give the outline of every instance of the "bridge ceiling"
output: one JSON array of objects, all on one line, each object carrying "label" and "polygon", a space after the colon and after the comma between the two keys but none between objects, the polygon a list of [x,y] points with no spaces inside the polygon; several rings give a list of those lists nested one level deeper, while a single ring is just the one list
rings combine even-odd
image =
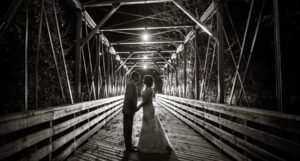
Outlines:
[{"label": "bridge ceiling", "polygon": [[[125,60],[131,53],[129,52],[137,52],[128,59],[126,64],[129,67],[136,62],[137,62],[136,68],[143,64],[148,64],[146,65],[163,67],[166,62],[176,50],[180,44],[182,44],[187,34],[195,27],[195,23],[184,13],[169,0],[157,0],[160,1],[167,1],[162,3],[136,4],[132,5],[122,4],[120,8],[113,14],[100,30],[105,36],[121,58],[121,60]],[[96,24],[102,20],[111,10],[113,6],[96,6],[100,4],[102,5],[106,2],[125,2],[122,0],[105,1],[85,0],[80,0],[80,2]],[[197,12],[205,11],[211,3],[211,0],[205,0],[197,2],[198,1],[181,0],[180,3],[187,8],[194,5],[198,5]],[[149,39],[145,41],[141,38],[144,33],[146,33],[150,35]],[[191,13],[196,15],[195,10],[191,9]],[[146,54],[147,60],[142,59]],[[171,14],[177,17],[170,17]],[[158,51],[162,51],[159,56]]]}]

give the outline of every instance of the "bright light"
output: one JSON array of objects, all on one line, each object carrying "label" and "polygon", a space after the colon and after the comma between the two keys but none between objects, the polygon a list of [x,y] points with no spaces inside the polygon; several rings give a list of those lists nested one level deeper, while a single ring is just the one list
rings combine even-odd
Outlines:
[{"label": "bright light", "polygon": [[149,40],[150,36],[147,32],[144,32],[142,35],[142,40],[147,41]]},{"label": "bright light", "polygon": [[173,53],[171,57],[172,61],[174,59],[176,59],[176,53]]},{"label": "bright light", "polygon": [[120,61],[120,56],[118,55],[116,55],[116,60],[119,61]]},{"label": "bright light", "polygon": [[145,69],[147,69],[147,66],[145,65],[142,67]]},{"label": "bright light", "polygon": [[147,56],[145,54],[144,59],[147,59]]}]

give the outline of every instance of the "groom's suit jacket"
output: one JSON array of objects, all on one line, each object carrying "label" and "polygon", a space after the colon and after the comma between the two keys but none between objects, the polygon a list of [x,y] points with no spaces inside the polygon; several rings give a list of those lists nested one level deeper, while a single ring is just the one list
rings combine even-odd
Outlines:
[{"label": "groom's suit jacket", "polygon": [[132,115],[136,112],[137,106],[137,98],[138,92],[137,87],[134,81],[130,80],[126,86],[124,102],[123,107],[123,111],[122,109],[123,114]]}]

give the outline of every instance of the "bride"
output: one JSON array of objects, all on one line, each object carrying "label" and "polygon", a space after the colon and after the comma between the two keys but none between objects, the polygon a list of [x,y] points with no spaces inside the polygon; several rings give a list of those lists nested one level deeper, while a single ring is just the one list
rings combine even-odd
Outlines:
[{"label": "bride", "polygon": [[153,77],[149,75],[145,75],[144,78],[143,82],[145,86],[144,90],[142,92],[142,103],[137,107],[138,111],[141,107],[143,107],[143,111],[142,128],[140,134],[138,145],[138,151],[142,152],[143,153],[171,153],[173,149],[165,132],[158,117],[155,114],[155,110],[153,105],[152,98],[154,93],[151,87],[152,87],[153,83]]}]

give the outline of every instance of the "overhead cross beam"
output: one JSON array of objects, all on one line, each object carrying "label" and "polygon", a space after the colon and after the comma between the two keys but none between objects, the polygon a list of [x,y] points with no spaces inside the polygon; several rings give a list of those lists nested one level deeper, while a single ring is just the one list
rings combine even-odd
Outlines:
[{"label": "overhead cross beam", "polygon": [[117,5],[113,5],[113,7],[109,13],[100,21],[92,31],[93,32],[90,32],[88,36],[87,36],[81,40],[81,46],[82,46],[88,42],[86,41],[89,41],[94,35],[104,24],[118,9],[121,5],[122,4],[115,4]]},{"label": "overhead cross beam", "polygon": [[116,71],[117,72],[126,62],[134,53],[133,51],[126,59],[119,67]]},{"label": "overhead cross beam", "polygon": [[127,42],[111,43],[110,45],[114,46],[115,45],[141,45],[156,44],[167,44],[178,43],[182,43],[183,41],[176,40],[178,41],[155,41],[143,42],[145,41],[137,42]]},{"label": "overhead cross beam", "polygon": [[158,55],[163,59],[164,59],[164,60],[171,68],[175,70],[175,69],[163,56],[159,53],[161,52],[157,52]]},{"label": "overhead cross beam", "polygon": [[[151,57],[145,58],[139,57],[137,58],[129,58],[129,60],[145,60],[145,61],[149,60],[153,60],[162,59],[161,57]],[[167,59],[171,57],[165,57]],[[120,58],[123,59],[127,59],[125,58]]]},{"label": "overhead cross beam", "polygon": [[84,7],[87,8],[98,7],[111,6],[115,3],[120,3],[122,5],[130,5],[143,4],[160,3],[168,2],[172,2],[174,0],[109,0],[107,1],[103,1],[91,4],[85,4]]},{"label": "overhead cross beam", "polygon": [[[159,51],[151,50],[152,51],[148,50],[146,51],[133,51],[133,53],[140,53],[144,54],[155,53]],[[163,53],[173,53],[177,51],[174,50],[164,50],[159,52]],[[120,54],[129,54],[132,52],[128,51],[119,51],[118,53],[118,51],[115,53]]]},{"label": "overhead cross beam", "polygon": [[145,30],[151,30],[166,29],[171,29],[186,28],[190,28],[195,26],[193,25],[174,25],[170,26],[154,26],[150,27],[152,26],[148,27],[137,27],[123,28],[107,29],[102,29],[99,31],[105,31],[103,32],[108,31],[130,31]]},{"label": "overhead cross beam", "polygon": [[203,23],[198,20],[196,16],[189,12],[189,10],[184,7],[184,6],[180,4],[181,3],[177,1],[179,0],[173,0],[173,2],[175,5],[176,6],[181,10],[192,20],[203,30],[208,34],[210,35],[208,36],[212,36],[215,38],[217,36],[213,36],[213,35],[211,31],[207,28],[207,26],[203,24]]}]

